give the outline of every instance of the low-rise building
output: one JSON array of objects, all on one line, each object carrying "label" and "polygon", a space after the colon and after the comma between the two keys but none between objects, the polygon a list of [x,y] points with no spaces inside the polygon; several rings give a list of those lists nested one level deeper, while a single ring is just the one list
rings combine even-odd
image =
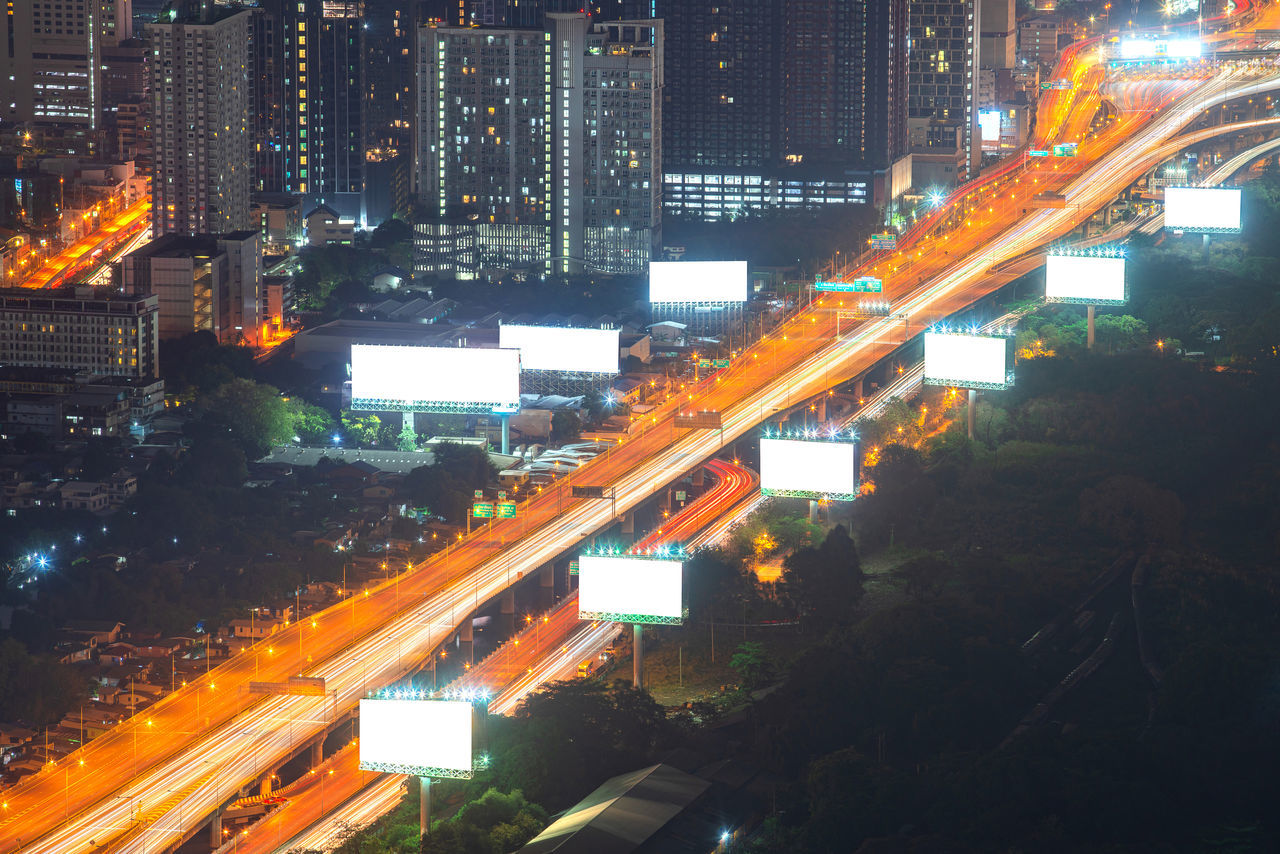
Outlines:
[{"label": "low-rise building", "polygon": [[308,213],[305,218],[308,245],[313,247],[329,244],[351,245],[354,241],[356,224],[354,220],[346,220],[341,218],[337,211],[325,205],[320,205]]},{"label": "low-rise building", "polygon": [[160,303],[155,296],[114,296],[85,286],[46,291],[0,290],[0,366],[45,368],[138,378],[158,376]]}]

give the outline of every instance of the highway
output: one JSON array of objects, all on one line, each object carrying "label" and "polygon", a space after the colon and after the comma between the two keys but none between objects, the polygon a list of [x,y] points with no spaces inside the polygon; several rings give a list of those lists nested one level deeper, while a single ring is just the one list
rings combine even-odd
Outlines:
[{"label": "highway", "polygon": [[76,282],[76,277],[105,261],[107,256],[126,244],[134,245],[139,237],[149,233],[151,201],[149,196],[145,196],[122,211],[114,218],[44,262],[40,267],[22,282],[22,287],[37,288],[53,288]]},{"label": "highway", "polygon": [[[452,545],[448,553],[280,632],[8,792],[0,811],[0,852],[154,851],[175,842],[243,788],[275,770],[281,758],[302,747],[370,689],[395,682],[428,656],[474,608],[549,560],[577,547],[615,519],[612,502],[572,498],[569,481],[615,487],[618,513],[627,511],[771,416],[867,370],[903,338],[901,320],[871,320],[836,338],[837,310],[846,299],[825,294],[748,350],[729,367],[686,389],[648,415],[649,427],[520,505],[520,518],[493,523]],[[1047,165],[1018,159],[949,199],[930,224],[905,236],[896,252],[848,274],[882,275],[895,314],[906,314],[911,334],[966,306],[1005,283],[988,269],[1062,237],[1141,174],[1156,150],[1210,106],[1280,86],[1275,70],[1232,68],[1191,79],[1137,83],[1120,93],[1117,117],[1080,142],[1078,157]],[[326,678],[328,697],[248,695],[255,678],[277,680],[300,673]],[[719,410],[724,431],[678,431],[671,420],[678,407]],[[1045,191],[1062,192],[1068,207],[1023,211],[1032,195]],[[1089,109],[1092,100],[1077,94],[1056,126],[1069,129],[1087,123],[1072,111]],[[1074,63],[1097,64],[1087,49],[1071,52],[1058,76],[1081,73]]]},{"label": "highway", "polygon": [[[579,620],[576,590],[545,615],[526,615],[519,633],[446,687],[453,689],[483,689],[495,696],[488,706],[491,713],[511,714],[529,692],[549,682],[576,677],[581,661],[597,661],[600,654],[626,628],[622,624],[594,622],[585,625]],[[294,785],[275,793],[288,801],[264,819],[246,829],[235,847],[246,854],[286,850],[310,839],[309,845],[336,837],[346,825],[367,823],[398,804],[405,777],[359,771],[355,750],[345,749]],[[705,466],[716,483],[664,524],[674,542],[692,542],[711,519],[738,517],[734,512],[744,501],[758,494],[758,476],[741,465],[713,459]],[[655,532],[636,546],[647,549],[666,539]],[[345,803],[359,792],[361,796],[350,804]],[[334,814],[325,816],[325,804]]]}]

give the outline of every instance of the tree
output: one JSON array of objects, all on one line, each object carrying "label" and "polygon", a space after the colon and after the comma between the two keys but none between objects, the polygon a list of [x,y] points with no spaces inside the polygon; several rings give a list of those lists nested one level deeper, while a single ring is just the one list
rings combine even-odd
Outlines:
[{"label": "tree", "polygon": [[801,549],[784,560],[783,594],[801,609],[826,622],[841,623],[850,622],[864,593],[862,585],[863,577],[856,547],[843,526],[838,525],[829,532],[821,546]]},{"label": "tree", "polygon": [[238,377],[223,384],[210,394],[198,400],[198,408],[205,422],[225,429],[251,459],[256,459],[266,454],[273,446],[290,440],[294,434],[296,416],[275,387]]},{"label": "tree", "polygon": [[295,397],[289,402],[294,419],[294,433],[303,444],[328,444],[337,427],[337,423],[331,414],[326,410]]},{"label": "tree", "polygon": [[358,446],[370,446],[376,443],[382,426],[381,418],[375,414],[358,415],[348,410],[344,410],[341,414],[341,422],[343,431],[352,442]]},{"label": "tree", "polygon": [[402,427],[397,442],[397,449],[401,451],[414,451],[417,447],[417,435],[414,429],[413,422],[413,413],[406,412],[403,416]]},{"label": "tree", "polygon": [[738,646],[731,659],[730,666],[738,674],[743,690],[749,694],[766,684],[773,674],[773,664],[763,645],[754,641],[745,641]]},{"label": "tree", "polygon": [[431,465],[415,468],[406,475],[403,486],[416,505],[428,507],[431,512],[457,524],[464,522],[470,507],[474,490],[485,488],[496,476],[496,469],[485,452],[476,446],[445,442],[435,445],[432,452],[434,459]]},{"label": "tree", "polygon": [[557,410],[552,413],[551,431],[553,439],[557,441],[567,441],[578,437],[581,433],[581,422],[576,412],[565,410]]},{"label": "tree", "polygon": [[1110,353],[1132,350],[1145,345],[1149,338],[1148,327],[1146,323],[1130,315],[1101,315],[1096,318],[1095,325],[1098,342]]},{"label": "tree", "polygon": [[0,720],[12,721],[21,720],[37,725],[50,724],[87,699],[87,686],[72,669],[49,657],[31,655],[20,641],[11,638],[0,641]]}]

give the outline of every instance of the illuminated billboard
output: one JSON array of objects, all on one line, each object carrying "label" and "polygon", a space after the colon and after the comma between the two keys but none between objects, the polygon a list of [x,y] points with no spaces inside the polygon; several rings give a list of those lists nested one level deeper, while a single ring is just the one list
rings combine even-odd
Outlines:
[{"label": "illuminated billboard", "polygon": [[682,623],[685,615],[683,595],[683,561],[635,555],[597,555],[585,554],[579,557],[579,615],[581,619],[606,620],[638,624],[672,625]]},{"label": "illuminated billboard", "polygon": [[1127,289],[1125,279],[1125,258],[1117,253],[1110,256],[1080,255],[1065,253],[1050,253],[1046,259],[1046,301],[1050,302],[1101,305],[1121,305],[1127,303]]},{"label": "illuminated billboard", "polygon": [[1233,189],[1176,187],[1165,187],[1164,228],[1203,232],[1235,233],[1241,231],[1241,190]]},{"label": "illuminated billboard", "polygon": [[745,302],[748,298],[748,270],[746,261],[711,262],[651,262],[649,270],[649,302],[654,303],[676,303],[709,304],[732,302]]},{"label": "illuminated billboard", "polygon": [[522,370],[574,373],[618,374],[620,330],[514,325],[503,324],[499,330],[499,347],[519,350]]},{"label": "illuminated billboard", "polygon": [[979,111],[978,118],[981,134],[982,149],[987,152],[998,151],[1001,137],[1001,111],[992,109]]},{"label": "illuminated billboard", "polygon": [[856,443],[848,440],[796,439],[765,437],[760,442],[761,463],[760,472],[761,492],[766,495],[833,500],[852,500],[858,493],[856,461]]},{"label": "illuminated billboard", "polygon": [[472,736],[473,708],[470,702],[447,700],[392,699],[361,699],[359,703],[360,727],[359,750],[359,767],[364,770],[409,774],[421,777],[469,779],[473,770],[473,747]]},{"label": "illuminated billboard", "polygon": [[1008,375],[1007,354],[1007,339],[995,336],[931,331],[924,334],[924,382],[928,384],[977,389],[1003,389],[1012,384]]},{"label": "illuminated billboard", "polygon": [[352,410],[470,413],[513,412],[519,409],[520,352],[513,349],[492,349],[353,344],[351,354]]}]

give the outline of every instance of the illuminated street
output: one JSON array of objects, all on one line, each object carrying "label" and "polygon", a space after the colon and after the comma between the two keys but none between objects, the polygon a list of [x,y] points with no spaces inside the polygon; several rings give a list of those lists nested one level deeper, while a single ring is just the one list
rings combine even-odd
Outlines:
[{"label": "illuminated street", "polygon": [[126,244],[135,245],[141,235],[150,234],[150,197],[142,197],[111,220],[45,261],[21,283],[24,288],[53,288],[76,282],[76,278],[108,260]]},{"label": "illuminated street", "polygon": [[[242,788],[273,772],[284,755],[316,738],[336,713],[350,708],[369,690],[388,684],[415,669],[479,606],[553,558],[579,548],[615,519],[610,501],[572,498],[572,484],[613,486],[619,514],[629,510],[770,418],[864,372],[903,340],[903,322],[894,318],[868,321],[836,337],[838,296],[824,294],[739,357],[732,366],[688,387],[649,414],[646,429],[521,504],[518,519],[492,522],[425,563],[263,641],[9,792],[0,812],[0,852],[28,852],[151,851],[173,844]],[[1084,137],[1095,111],[1101,76],[1087,47],[1070,51],[1059,74],[1082,82],[1056,110],[1040,142],[1079,141],[1078,156],[1050,164],[1017,157],[945,200],[934,214],[898,242],[901,248],[844,275],[879,275],[896,314],[905,314],[912,335],[1003,285],[1013,273],[991,269],[1059,239],[1179,145],[1168,141],[1212,105],[1280,88],[1275,70],[1205,70],[1192,79],[1121,83],[1114,91],[1119,118]],[[324,677],[329,697],[258,697],[246,691],[250,680],[281,680],[296,674]],[[675,429],[672,415],[690,406],[721,412],[724,432]],[[1024,209],[1033,195],[1061,192],[1066,207]]]}]

